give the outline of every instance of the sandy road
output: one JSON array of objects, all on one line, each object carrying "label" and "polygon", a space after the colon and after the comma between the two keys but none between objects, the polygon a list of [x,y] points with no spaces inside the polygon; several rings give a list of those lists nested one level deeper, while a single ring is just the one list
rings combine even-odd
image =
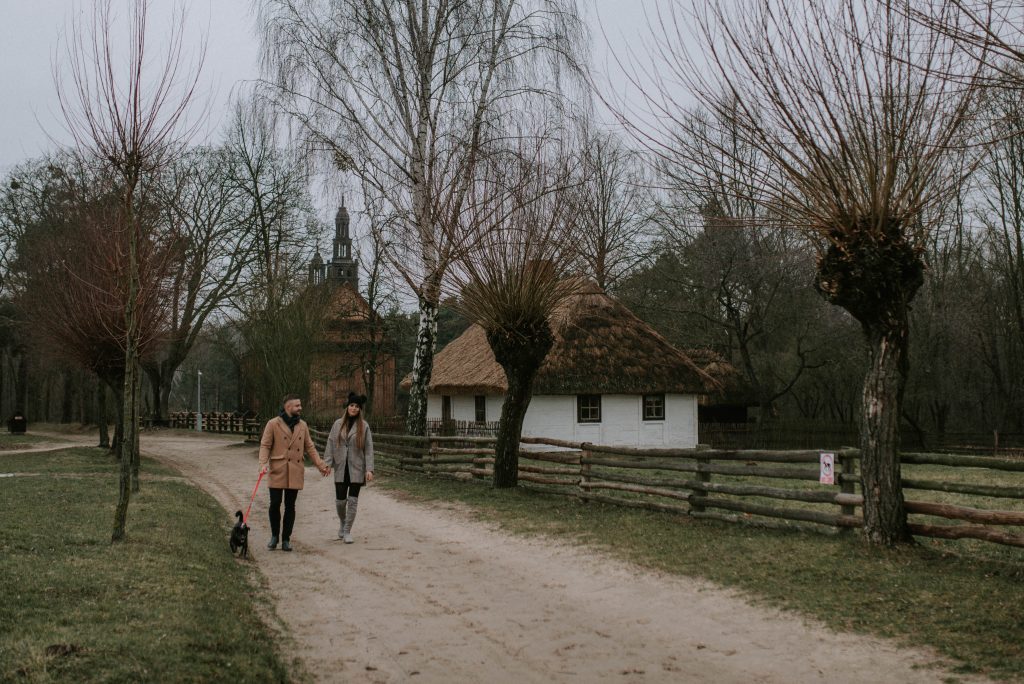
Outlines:
[{"label": "sandy road", "polygon": [[[899,648],[883,640],[834,633],[819,624],[746,603],[740,596],[700,581],[654,574],[592,552],[546,540],[522,539],[470,520],[454,507],[407,503],[376,487],[364,488],[353,546],[338,542],[332,484],[310,469],[298,501],[293,553],[266,550],[268,492],[262,487],[251,519],[254,556],[267,579],[280,616],[291,628],[302,658],[319,681],[426,682],[941,682],[946,673],[931,666],[933,653]],[[174,465],[233,512],[247,501],[256,473],[256,449],[231,445],[238,439],[179,434],[145,436],[143,450]]]}]

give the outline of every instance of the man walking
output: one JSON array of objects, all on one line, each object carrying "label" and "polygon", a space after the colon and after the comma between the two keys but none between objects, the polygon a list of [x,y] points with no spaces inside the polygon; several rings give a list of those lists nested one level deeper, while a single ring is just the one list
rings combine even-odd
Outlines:
[{"label": "man walking", "polygon": [[[310,436],[307,424],[301,418],[302,405],[298,395],[290,394],[283,397],[281,414],[267,422],[261,439],[259,457],[259,473],[269,473],[270,508],[269,512],[272,536],[267,548],[276,549],[280,537],[283,551],[291,551],[290,539],[295,519],[295,504],[298,492],[304,485],[304,472],[303,453],[308,454],[322,475],[327,476],[331,471],[320,457]],[[285,506],[283,525],[281,530],[281,505],[283,499]]]}]

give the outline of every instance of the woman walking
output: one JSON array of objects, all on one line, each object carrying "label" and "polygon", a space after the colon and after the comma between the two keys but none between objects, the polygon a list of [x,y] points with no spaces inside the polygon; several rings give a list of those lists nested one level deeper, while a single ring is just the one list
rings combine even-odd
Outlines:
[{"label": "woman walking", "polygon": [[333,424],[327,443],[324,458],[326,464],[333,467],[336,493],[336,509],[340,523],[338,537],[346,543],[353,543],[351,532],[357,512],[359,492],[363,485],[373,480],[374,461],[372,435],[369,426],[362,416],[362,408],[366,400],[366,396],[349,393],[344,415]]}]

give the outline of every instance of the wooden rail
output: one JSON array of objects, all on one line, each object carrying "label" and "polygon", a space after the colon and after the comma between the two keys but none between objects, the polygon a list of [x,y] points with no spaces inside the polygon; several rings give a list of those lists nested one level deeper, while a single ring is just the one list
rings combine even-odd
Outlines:
[{"label": "wooden rail", "polygon": [[[526,486],[587,501],[601,502],[758,526],[841,530],[861,527],[863,521],[856,510],[864,504],[858,471],[859,450],[846,447],[827,451],[835,454],[835,485],[819,484],[820,450],[646,449],[527,437],[520,452],[519,478]],[[492,478],[494,437],[375,435],[378,453],[396,469],[471,479]],[[944,503],[907,500],[908,514],[960,521],[967,524],[945,525],[911,519],[910,528],[915,535],[949,539],[973,539],[1024,547],[1024,536],[1019,530],[994,528],[999,525],[1011,528],[1024,526],[1024,511],[1007,511]],[[1024,501],[1024,486],[967,483],[912,476],[903,478],[904,489]],[[901,456],[904,464],[1015,473],[1024,472],[1024,461],[1007,458],[937,454],[909,453]]]},{"label": "wooden rail", "polygon": [[[203,431],[218,433],[239,434],[244,434],[250,439],[258,439],[263,427],[263,422],[257,417],[248,417],[229,412],[211,412],[202,414],[202,425]],[[170,424],[171,428],[179,428],[192,430],[196,429],[196,412],[176,412],[169,415]]]}]

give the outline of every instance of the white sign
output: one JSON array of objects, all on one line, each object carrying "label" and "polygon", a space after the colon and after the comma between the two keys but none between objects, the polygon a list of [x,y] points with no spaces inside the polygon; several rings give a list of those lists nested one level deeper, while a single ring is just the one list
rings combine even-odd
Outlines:
[{"label": "white sign", "polygon": [[835,473],[834,469],[835,463],[835,454],[822,452],[820,455],[820,469],[819,482],[823,484],[827,484],[831,485],[835,484]]}]

